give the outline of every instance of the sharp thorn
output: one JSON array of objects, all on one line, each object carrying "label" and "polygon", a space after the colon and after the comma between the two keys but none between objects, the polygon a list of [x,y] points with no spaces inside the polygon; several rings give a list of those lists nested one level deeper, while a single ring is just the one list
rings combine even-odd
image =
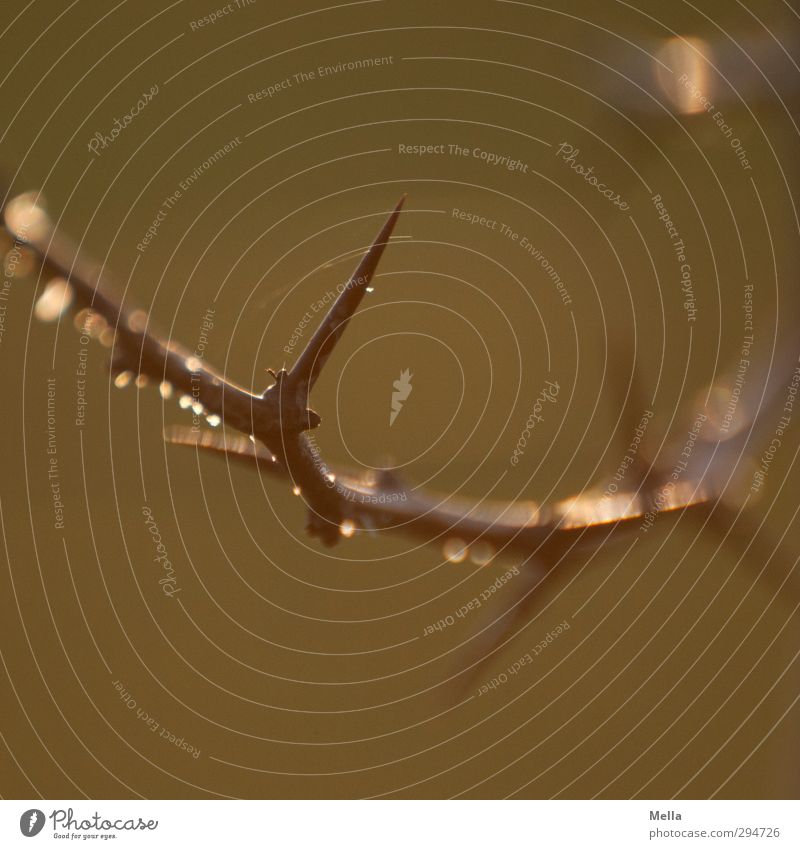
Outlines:
[{"label": "sharp thorn", "polygon": [[406,198],[404,193],[386,221],[349,280],[287,376],[289,385],[298,391],[298,402],[304,404],[325,363],[343,334],[351,317],[358,307],[370,283],[396,223]]}]

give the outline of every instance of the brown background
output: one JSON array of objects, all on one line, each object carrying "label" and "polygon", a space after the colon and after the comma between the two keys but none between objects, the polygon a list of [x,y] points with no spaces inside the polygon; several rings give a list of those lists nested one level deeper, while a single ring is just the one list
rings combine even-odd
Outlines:
[{"label": "brown background", "polygon": [[[421,2],[250,4],[195,32],[189,24],[215,7],[186,3],[39,2],[5,23],[1,165],[16,190],[42,189],[58,225],[98,257],[163,329],[193,349],[207,308],[217,308],[206,357],[245,385],[267,386],[266,368],[292,361],[282,350],[302,314],[343,279],[402,191],[410,198],[375,288],[313,396],[324,421],[318,440],[331,464],[403,464],[409,476],[446,492],[547,501],[607,482],[629,442],[614,385],[626,385],[635,358],[655,414],[647,436],[653,453],[665,436],[681,444],[696,392],[718,379],[741,345],[744,275],[754,283],[755,360],[746,379],[759,383],[776,336],[797,330],[798,227],[791,192],[797,184],[798,15],[779,2],[690,4]],[[3,378],[0,607],[2,718],[1,793],[7,797],[278,797],[431,796],[780,797],[797,796],[797,596],[777,588],[793,563],[775,541],[791,542],[797,498],[797,423],[793,421],[750,516],[766,524],[750,549],[688,516],[662,517],[626,557],[627,543],[572,555],[565,582],[478,672],[466,673],[476,632],[518,599],[513,591],[442,632],[423,637],[424,628],[454,612],[520,560],[500,554],[489,567],[442,562],[441,546],[367,534],[325,552],[303,535],[303,506],[279,484],[207,456],[163,446],[162,426],[191,418],[152,390],[110,389],[104,349],[90,347],[86,426],[74,425],[79,340],[67,319],[58,328],[33,321],[35,277],[14,281],[0,353]],[[744,171],[710,115],[679,116],[656,85],[653,55],[675,34],[701,37],[720,53],[708,86],[747,150],[753,171]],[[698,314],[690,336],[671,248],[650,194],[661,193],[690,252]],[[571,294],[567,308],[541,267],[505,236],[453,219],[454,207],[504,222],[542,249]],[[46,380],[56,376],[56,441],[65,511],[65,531],[55,530],[47,477]],[[163,201],[211,153],[238,135],[243,143],[205,172],[170,211],[145,254],[136,249]],[[507,154],[528,164],[528,174],[492,167],[472,157],[400,155],[397,145],[439,143]],[[313,79],[251,104],[246,96],[303,70],[381,55],[393,63]],[[629,214],[616,209],[553,154],[565,141],[631,204]],[[545,380],[563,387],[516,469],[508,459]],[[181,594],[165,598],[140,508],[150,506],[175,568]],[[496,693],[474,697],[480,684],[501,673],[566,618],[572,627]],[[98,158],[86,149],[156,83],[160,93]],[[114,689],[116,680],[157,724],[201,751],[198,758],[158,737]],[[409,367],[414,388],[394,426],[388,426],[392,382]],[[611,345],[624,351],[620,366],[607,359]]]}]

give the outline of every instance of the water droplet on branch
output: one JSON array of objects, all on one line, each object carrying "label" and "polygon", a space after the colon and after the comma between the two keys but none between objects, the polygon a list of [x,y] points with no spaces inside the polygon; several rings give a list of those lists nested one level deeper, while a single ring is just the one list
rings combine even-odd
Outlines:
[{"label": "water droplet on branch", "polygon": [[449,562],[458,564],[463,562],[466,558],[468,553],[468,549],[466,544],[463,540],[454,537],[449,539],[444,543],[443,552],[445,559]]},{"label": "water droplet on branch", "polygon": [[48,282],[42,294],[37,300],[34,310],[35,317],[42,321],[48,322],[57,320],[69,306],[73,299],[73,290],[67,281],[62,278],[55,278]]},{"label": "water droplet on branch", "polygon": [[481,540],[473,544],[469,549],[470,560],[477,565],[481,566],[486,565],[491,561],[494,556],[495,552],[493,545],[486,541]]},{"label": "water droplet on branch", "polygon": [[5,211],[5,219],[9,228],[17,237],[32,242],[36,242],[45,238],[50,228],[50,218],[41,204],[42,199],[37,192],[27,192],[16,197],[7,204]]}]

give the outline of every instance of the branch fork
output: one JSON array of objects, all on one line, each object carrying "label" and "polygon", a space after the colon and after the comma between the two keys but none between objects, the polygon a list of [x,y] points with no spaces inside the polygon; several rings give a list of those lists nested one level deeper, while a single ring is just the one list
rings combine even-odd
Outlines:
[{"label": "branch fork", "polygon": [[[369,477],[352,470],[331,471],[321,458],[315,442],[305,434],[321,424],[320,416],[308,406],[310,392],[368,289],[404,203],[401,199],[294,365],[288,370],[268,371],[274,384],[257,395],[235,384],[180,346],[154,335],[142,310],[129,310],[102,288],[100,268],[80,256],[75,246],[54,230],[34,193],[13,198],[3,209],[3,223],[18,247],[26,246],[38,257],[44,269],[65,283],[44,290],[60,292],[58,304],[47,303],[37,314],[46,320],[59,317],[64,309],[91,312],[93,335],[112,348],[111,368],[116,384],[143,386],[149,379],[157,382],[165,399],[177,391],[182,405],[207,416],[210,425],[224,424],[225,432],[184,427],[168,427],[164,438],[170,443],[213,452],[290,482],[295,493],[303,495],[308,509],[307,533],[329,546],[363,528],[397,531],[431,542],[444,542],[445,557],[460,563],[474,545],[474,563],[486,564],[500,551],[521,555],[528,567],[524,595],[515,612],[501,617],[474,645],[476,669],[503,644],[506,634],[524,626],[537,602],[544,569],[563,577],[563,570],[554,568],[580,543],[599,548],[619,529],[635,529],[648,511],[665,512],[686,509],[717,524],[727,516],[715,478],[708,482],[711,462],[718,456],[733,457],[750,434],[728,441],[723,452],[713,435],[698,437],[694,453],[711,457],[700,475],[661,499],[669,468],[663,463],[646,463],[642,453],[628,475],[633,491],[606,500],[598,491],[544,506],[531,502],[476,502],[412,488],[390,469]],[[782,389],[780,379],[773,381],[764,403],[774,404]],[[634,387],[635,409],[643,409],[643,394]],[[792,347],[792,367],[798,355]]]},{"label": "branch fork", "polygon": [[[224,453],[230,458],[258,466],[259,471],[288,478],[295,492],[301,493],[308,507],[308,533],[330,546],[362,527],[399,531],[429,540],[456,540],[464,545],[449,548],[466,551],[473,543],[525,554],[570,548],[578,534],[583,541],[606,539],[613,527],[634,525],[653,501],[643,485],[628,498],[616,499],[614,508],[593,494],[542,507],[532,502],[500,503],[473,502],[410,488],[394,473],[369,478],[351,470],[331,471],[306,433],[320,425],[321,417],[308,406],[312,389],[370,286],[406,197],[401,198],[291,369],[269,370],[274,384],[257,394],[235,384],[180,347],[153,334],[139,310],[131,311],[105,292],[97,266],[83,259],[69,241],[54,231],[35,194],[29,192],[10,201],[3,210],[5,226],[17,243],[27,245],[51,274],[67,280],[74,296],[65,305],[75,311],[87,308],[101,318],[112,337],[112,371],[132,373],[138,386],[150,379],[192,399],[191,409],[204,413],[212,424],[222,423],[228,431],[199,433],[189,428],[170,428],[164,436],[169,442]],[[669,502],[668,510],[699,505],[711,496],[696,488],[689,496]],[[228,430],[239,430],[245,439],[234,439]]]}]

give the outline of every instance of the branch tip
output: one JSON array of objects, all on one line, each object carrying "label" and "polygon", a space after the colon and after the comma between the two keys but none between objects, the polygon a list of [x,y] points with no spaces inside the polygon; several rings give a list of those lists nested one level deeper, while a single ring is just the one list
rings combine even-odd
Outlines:
[{"label": "branch tip", "polygon": [[407,196],[403,194],[345,286],[287,376],[288,385],[297,393],[298,404],[305,406],[309,393],[331,353],[343,334],[351,317],[356,311],[369,287],[384,250],[389,241]]}]

